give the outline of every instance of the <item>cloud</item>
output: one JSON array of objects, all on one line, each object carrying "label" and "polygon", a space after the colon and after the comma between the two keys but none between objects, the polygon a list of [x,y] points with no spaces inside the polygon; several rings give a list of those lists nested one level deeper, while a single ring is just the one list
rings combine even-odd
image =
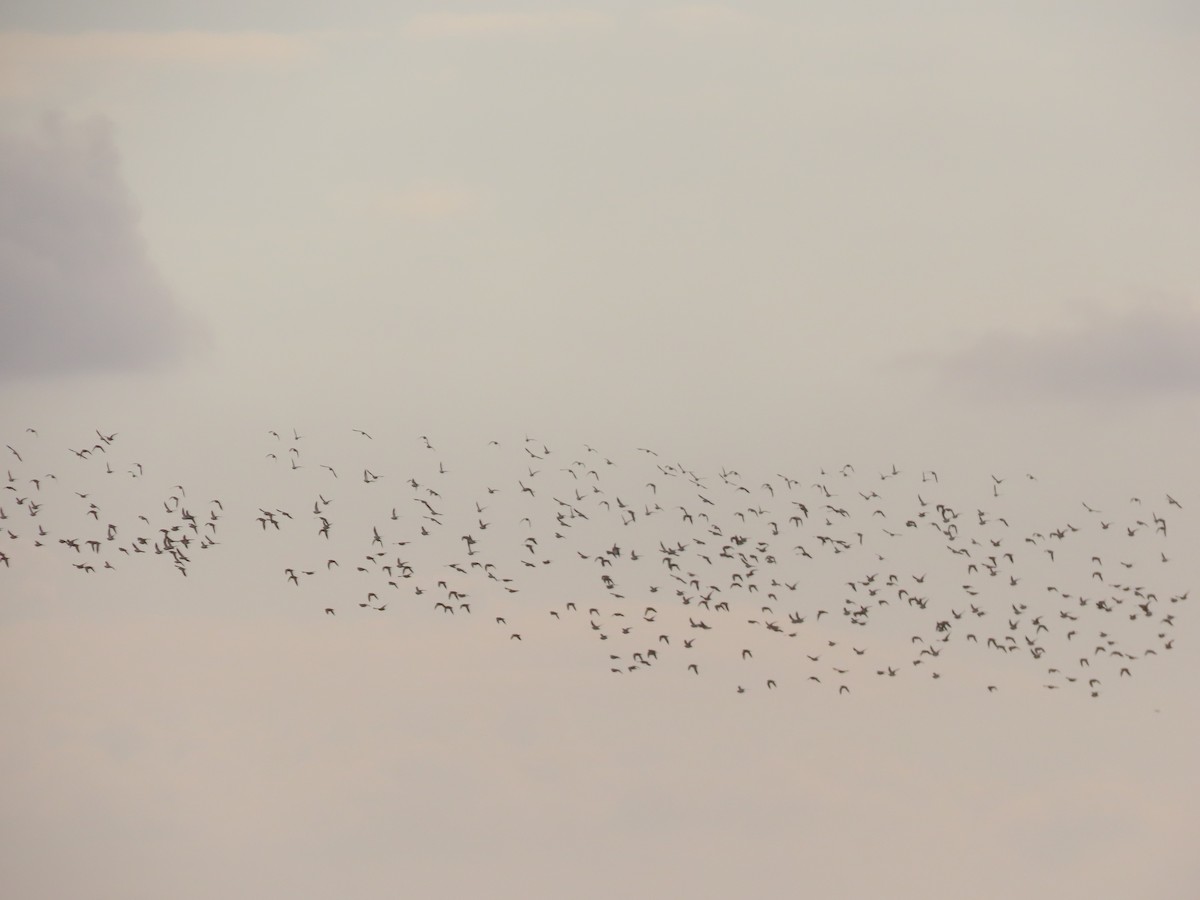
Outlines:
[{"label": "cloud", "polygon": [[941,375],[969,390],[992,396],[1044,395],[1073,398],[1133,398],[1200,393],[1200,310],[1186,306],[1166,306],[1114,311],[1085,306],[1070,327],[1039,335],[991,334],[965,351],[942,358],[939,368]]},{"label": "cloud", "polygon": [[503,38],[542,38],[553,35],[589,31],[606,26],[610,20],[604,15],[588,11],[569,11],[530,13],[431,13],[414,16],[407,24],[405,31],[411,37],[421,39]]},{"label": "cloud", "polygon": [[196,334],[176,306],[164,280],[150,262],[139,234],[137,214],[119,171],[119,161],[109,127],[102,119],[74,125],[49,116],[34,136],[0,133],[0,378],[107,370],[127,370],[157,365],[179,358]]},{"label": "cloud", "polygon": [[53,60],[141,62],[190,65],[258,64],[272,65],[300,60],[314,52],[314,44],[303,35],[288,35],[265,32],[240,32],[226,33],[195,31],[161,32],[122,32],[49,33],[29,32],[0,32],[0,53],[11,62],[16,58],[41,58]]},{"label": "cloud", "polygon": [[698,36],[727,35],[748,29],[756,24],[756,18],[744,10],[733,6],[714,4],[693,4],[672,6],[650,11],[646,17],[653,23],[680,34]]},{"label": "cloud", "polygon": [[94,74],[98,68],[188,67],[217,68],[242,67],[274,67],[293,64],[312,57],[317,52],[317,44],[310,37],[262,32],[219,33],[198,31],[152,32],[127,31],[70,33],[0,32],[0,97],[36,97],[61,79],[84,72]]},{"label": "cloud", "polygon": [[346,212],[386,219],[404,219],[426,221],[443,221],[462,218],[480,210],[485,203],[482,195],[459,182],[417,181],[403,186],[385,185],[354,185],[343,190],[335,196],[335,205]]}]

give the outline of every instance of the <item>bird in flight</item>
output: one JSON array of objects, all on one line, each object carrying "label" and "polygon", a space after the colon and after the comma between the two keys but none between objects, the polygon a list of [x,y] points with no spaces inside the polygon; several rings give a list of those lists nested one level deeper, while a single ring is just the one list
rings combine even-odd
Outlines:
[{"label": "bird in flight", "polygon": [[[508,627],[489,638],[520,642],[529,633],[534,656],[552,639],[605,648],[601,661],[632,680],[672,671],[707,677],[686,682],[696,691],[731,682],[730,651],[748,666],[772,667],[766,688],[781,698],[798,687],[848,695],[874,672],[893,690],[914,690],[952,679],[947,658],[961,663],[953,672],[991,671],[1002,656],[1008,673],[1022,663],[1038,675],[1027,682],[1067,695],[1129,679],[1135,664],[1171,650],[1186,617],[1188,593],[1177,572],[1176,532],[1187,525],[1186,493],[1160,492],[1166,508],[1116,501],[1104,487],[1055,511],[1038,479],[1009,480],[986,472],[963,479],[927,467],[841,465],[811,476],[785,469],[767,477],[744,477],[734,467],[707,474],[646,447],[611,453],[586,445],[578,453],[534,439],[513,446],[492,440],[478,460],[452,452],[393,454],[366,429],[354,428],[319,466],[301,467],[300,441],[318,443],[295,430],[273,479],[258,479],[242,492],[192,506],[190,484],[154,492],[151,478],[108,480],[109,470],[166,477],[169,463],[132,464],[122,457],[133,438],[86,427],[73,441],[70,473],[48,473],[63,448],[30,431],[8,445],[10,467],[0,489],[0,578],[9,579],[32,560],[60,560],[71,577],[137,578],[139,569],[161,565],[174,579],[230,558],[230,544],[246,543],[251,561],[280,560],[270,576],[293,604],[323,596],[313,614],[342,617],[388,611],[375,627],[438,628],[439,634],[468,633],[474,612]],[[363,466],[360,437],[381,455],[378,471]],[[976,682],[991,694],[1009,686],[995,673]],[[269,452],[286,443],[276,431],[257,432]],[[363,472],[361,488],[336,477],[346,467]],[[901,675],[927,672],[935,659],[940,670],[920,680]],[[347,589],[366,600],[342,605]],[[904,634],[904,648],[887,634]]]}]

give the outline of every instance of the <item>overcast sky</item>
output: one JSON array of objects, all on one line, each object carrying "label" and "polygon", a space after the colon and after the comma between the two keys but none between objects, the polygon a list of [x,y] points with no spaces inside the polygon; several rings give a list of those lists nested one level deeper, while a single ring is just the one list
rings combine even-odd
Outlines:
[{"label": "overcast sky", "polygon": [[[1031,519],[1077,515],[1081,500],[1173,494],[1191,516],[1200,506],[1200,221],[1200,14],[1188,3],[864,3],[264,3],[7,3],[0,11],[0,434],[48,473],[73,463],[67,448],[113,431],[166,488],[189,477],[228,499],[259,489],[267,429],[328,440],[328,461],[355,458],[354,427],[407,454],[425,434],[470,472],[492,438],[515,450],[529,434],[567,455],[589,443],[629,462],[643,446],[704,472],[815,473],[852,461],[863,472],[949,471],[972,489],[1036,471],[1047,493],[1028,495]],[[569,645],[514,658],[507,649],[373,621],[341,628],[278,603],[278,585],[254,582],[255,558],[229,550],[233,561],[166,611],[145,601],[175,580],[114,581],[81,606],[74,574],[14,557],[0,592],[20,602],[1,615],[7,721],[26,738],[6,756],[3,859],[22,896],[444,896],[691,895],[1196,897],[1200,875],[1184,839],[1197,830],[1199,708],[1192,689],[1200,664],[1181,620],[1176,654],[1107,707],[1023,696],[935,700],[919,690],[826,705],[740,703],[672,681],[634,690],[575,666]],[[1174,549],[1177,580],[1200,574],[1182,544]]]}]

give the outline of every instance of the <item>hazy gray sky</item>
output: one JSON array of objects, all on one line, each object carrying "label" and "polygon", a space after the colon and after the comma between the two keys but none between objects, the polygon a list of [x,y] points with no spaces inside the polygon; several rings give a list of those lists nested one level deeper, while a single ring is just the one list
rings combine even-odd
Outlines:
[{"label": "hazy gray sky", "polygon": [[[261,470],[267,428],[327,441],[327,461],[353,459],[400,477],[424,433],[469,473],[492,438],[514,449],[528,433],[569,455],[592,443],[625,465],[640,445],[706,472],[813,473],[851,461],[863,472],[941,470],[966,492],[1036,471],[1048,494],[1031,495],[1031,519],[1078,515],[1080,502],[1174,495],[1191,515],[1200,507],[1200,258],[1194,250],[1200,206],[1200,15],[1187,3],[1009,3],[991,10],[954,4],[362,3],[8,3],[0,11],[0,432],[47,470],[89,485],[66,448],[114,431],[165,491],[179,480],[240,500],[272,487]],[[455,632],[338,617],[338,631],[259,576],[254,552],[224,547],[231,563],[184,589],[169,577],[106,583],[86,598],[66,573],[16,554],[0,585],[5,714],[20,739],[4,751],[4,868],[20,896],[609,896],[616,895],[1196,897],[1200,876],[1185,839],[1197,830],[1198,659],[1181,621],[1177,651],[1105,707],[1022,696],[865,694],[853,704],[703,693],[678,680],[614,685],[563,647],[534,646],[524,658]],[[379,432],[379,458],[362,462],[350,428]],[[1171,565],[1180,582],[1200,573],[1181,543]]]}]

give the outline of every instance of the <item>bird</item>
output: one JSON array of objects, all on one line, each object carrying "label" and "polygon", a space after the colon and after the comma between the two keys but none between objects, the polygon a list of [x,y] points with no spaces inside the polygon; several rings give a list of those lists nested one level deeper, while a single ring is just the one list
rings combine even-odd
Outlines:
[{"label": "bird", "polygon": [[[166,470],[160,462],[121,463],[120,453],[136,454],[136,436],[88,428],[83,441],[70,441],[73,467],[61,489],[35,457],[46,451],[45,438],[7,444],[11,468],[0,487],[4,574],[18,569],[32,551],[68,562],[80,573],[119,578],[160,560],[183,574],[229,559],[227,517],[260,525],[242,537],[288,565],[281,585],[298,597],[320,581],[323,590],[361,589],[360,608],[416,615],[406,600],[437,593],[434,609],[452,631],[470,624],[470,597],[500,624],[540,605],[556,623],[555,641],[573,640],[576,604],[556,591],[590,593],[588,634],[619,652],[622,673],[650,678],[678,647],[688,652],[687,671],[730,686],[720,669],[705,666],[735,640],[743,661],[777,665],[769,641],[795,639],[802,652],[783,656],[787,666],[829,666],[838,676],[838,694],[850,693],[860,672],[876,671],[899,690],[917,690],[918,681],[897,677],[908,665],[885,654],[869,671],[856,664],[863,655],[882,656],[874,633],[910,624],[915,667],[945,655],[968,659],[1003,653],[1009,661],[1065,669],[1075,644],[1096,637],[1096,652],[1078,662],[1098,677],[1131,677],[1133,662],[1173,649],[1175,620],[1158,604],[1184,604],[1187,593],[1169,585],[1176,521],[1187,514],[1175,496],[1160,492],[1173,516],[1161,516],[1147,503],[1120,504],[1097,493],[1071,503],[1089,514],[1082,520],[1039,501],[1043,484],[1031,476],[1015,486],[1000,475],[957,482],[928,467],[865,466],[861,477],[850,463],[813,477],[781,471],[769,479],[743,478],[735,467],[707,473],[649,451],[609,453],[587,445],[577,455],[532,438],[520,450],[489,441],[489,473],[473,480],[474,463],[441,446],[435,456],[390,456],[401,475],[384,479],[344,448],[308,471],[300,463],[317,438],[267,431],[268,456],[289,458],[288,482],[272,500],[266,482],[189,512],[189,486],[179,483],[158,507],[125,504],[100,477],[114,467],[135,477]],[[309,509],[324,549],[317,556],[290,526],[295,502]],[[960,499],[980,483],[999,499],[970,517]],[[822,684],[811,667],[799,680],[781,671],[765,681],[769,690],[786,691],[805,680]],[[362,495],[336,477],[346,467],[363,470]],[[1065,676],[1049,680],[1055,691],[1099,690]],[[400,515],[404,492],[413,497],[420,516]],[[490,636],[520,641],[533,624]],[[1012,608],[998,634],[988,612]],[[800,543],[785,538],[794,529],[814,531]],[[349,430],[363,439],[388,447],[362,428]],[[509,474],[491,470],[511,454]],[[1009,684],[990,677],[989,694]],[[1114,566],[1115,538],[1124,543]],[[340,567],[344,552],[358,563]],[[557,573],[552,589],[542,573]],[[317,608],[336,616],[336,604]]]}]

